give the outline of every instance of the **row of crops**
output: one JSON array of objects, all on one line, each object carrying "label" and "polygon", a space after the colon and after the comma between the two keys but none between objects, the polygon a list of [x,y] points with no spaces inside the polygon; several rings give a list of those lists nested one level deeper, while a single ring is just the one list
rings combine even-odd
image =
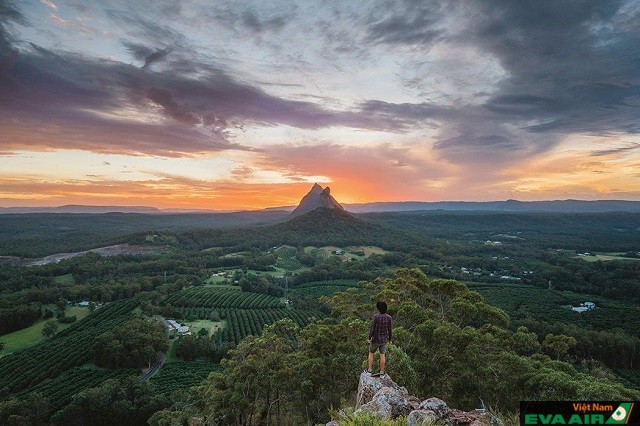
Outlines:
[{"label": "row of crops", "polygon": [[221,308],[258,309],[271,308],[279,308],[284,307],[284,303],[278,298],[266,294],[242,292],[238,290],[226,288],[218,288],[210,286],[205,286],[201,287],[194,287],[182,290],[172,294],[165,299],[164,303],[170,304],[177,307],[198,307]]},{"label": "row of crops", "polygon": [[227,325],[216,333],[215,337],[223,341],[237,343],[245,337],[249,335],[260,335],[264,326],[286,318],[293,320],[298,326],[303,327],[309,323],[309,318],[314,315],[300,310],[283,308],[284,309],[256,309],[252,310],[234,309],[229,309],[223,310],[221,317],[226,320]]},{"label": "row of crops", "polygon": [[317,281],[303,284],[297,286],[290,291],[290,295],[301,296],[306,296],[315,298],[319,298],[323,296],[333,296],[335,293],[345,291],[349,288],[353,288],[354,287],[359,288],[358,282],[355,280],[348,280]]},{"label": "row of crops", "polygon": [[158,393],[167,395],[176,390],[183,390],[200,384],[212,371],[222,371],[221,366],[206,360],[186,361],[177,360],[165,363],[159,373],[149,381]]},{"label": "row of crops", "polygon": [[38,392],[48,399],[52,409],[56,410],[67,405],[75,394],[85,389],[98,386],[104,381],[108,379],[117,379],[126,377],[132,375],[138,375],[139,371],[135,369],[125,369],[113,370],[87,366],[73,368],[65,372],[53,380],[47,380],[36,386],[28,390],[22,391],[17,397],[23,397],[32,392]]},{"label": "row of crops", "polygon": [[218,320],[222,320],[226,322],[226,326],[222,329],[216,332],[215,337],[221,341],[232,342],[237,344],[241,339],[249,335],[257,336],[262,333],[263,326],[271,324],[281,319],[288,318],[294,321],[298,326],[303,327],[309,323],[310,318],[314,316],[318,317],[322,314],[295,309],[287,308],[255,309],[238,309],[222,308],[214,310],[210,308],[175,308],[182,318],[192,318],[211,319],[213,315]]},{"label": "row of crops", "polygon": [[68,370],[91,361],[95,339],[105,331],[121,324],[131,317],[131,312],[140,302],[136,299],[129,299],[105,305],[84,319],[75,323],[48,340],[28,349],[0,358],[0,398],[28,389],[32,389],[47,379],[55,379]]}]

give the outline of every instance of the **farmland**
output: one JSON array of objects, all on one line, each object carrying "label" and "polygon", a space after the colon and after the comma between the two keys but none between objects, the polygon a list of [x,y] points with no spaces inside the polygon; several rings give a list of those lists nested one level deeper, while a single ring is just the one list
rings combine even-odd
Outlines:
[{"label": "farmland", "polygon": [[[29,327],[1,336],[0,341],[5,343],[4,349],[0,350],[0,357],[8,355],[12,353],[32,346],[44,340],[42,330],[46,322],[44,319],[38,321],[33,325]],[[89,308],[71,307],[66,310],[66,314],[69,316],[76,316],[78,322],[89,314]],[[71,327],[71,324],[60,323],[59,328],[61,330]]]},{"label": "farmland", "polygon": [[278,308],[284,306],[284,302],[278,298],[264,294],[256,293],[251,293],[247,294],[237,290],[227,288],[205,287],[194,287],[174,293],[164,301],[178,307],[222,308],[240,308],[244,309],[253,308]]},{"label": "farmland", "polygon": [[359,286],[357,280],[329,280],[327,281],[317,281],[299,285],[290,290],[289,294],[297,296],[305,296],[317,298],[324,296],[331,296],[337,292],[344,291],[348,288]]},{"label": "farmland", "polygon": [[217,364],[205,360],[187,361],[176,360],[176,361],[167,362],[162,368],[160,372],[149,381],[159,394],[168,395],[177,390],[183,390],[200,384],[212,371],[220,371],[221,367]]},{"label": "farmland", "polygon": [[[180,319],[191,321],[213,319],[217,321],[224,321],[224,327],[215,331],[214,338],[221,341],[237,344],[240,340],[248,335],[257,335],[261,334],[263,326],[284,318],[289,318],[302,327],[308,323],[310,317],[322,315],[318,313],[289,308],[282,299],[263,294],[242,292],[236,289],[226,288],[219,288],[215,286],[205,286],[186,289],[175,293],[167,298],[165,302],[175,307],[175,311]],[[200,327],[196,327],[193,331],[197,331]]]},{"label": "farmland", "polygon": [[[432,278],[452,278],[465,281],[471,289],[480,293],[489,304],[503,309],[510,315],[510,333],[522,326],[535,333],[540,345],[548,334],[572,336],[578,343],[563,357],[581,371],[586,371],[580,360],[600,363],[625,386],[639,386],[636,366],[640,361],[640,331],[637,284],[639,261],[624,258],[633,248],[625,234],[615,234],[608,244],[601,241],[598,249],[570,246],[562,248],[555,243],[572,240],[559,232],[551,239],[540,223],[527,232],[527,217],[508,218],[506,229],[498,229],[481,215],[469,217],[482,225],[473,231],[464,220],[447,230],[449,238],[443,241],[440,229],[431,229],[433,223],[443,226],[441,216],[431,215],[424,222],[408,213],[406,224],[437,234],[422,240],[373,241],[379,236],[370,228],[367,243],[343,236],[335,242],[316,236],[307,242],[297,239],[295,245],[272,243],[291,233],[278,227],[265,232],[258,228],[247,231],[191,231],[187,234],[164,232],[138,234],[121,243],[158,245],[164,248],[142,257],[126,254],[104,257],[93,252],[41,266],[24,267],[8,264],[0,267],[0,309],[7,319],[14,312],[35,312],[35,320],[0,337],[5,348],[0,353],[0,405],[16,400],[25,401],[36,394],[51,402],[51,410],[63,410],[73,396],[102,385],[107,379],[122,379],[139,372],[117,363],[104,364],[112,348],[115,352],[121,345],[99,352],[106,359],[98,358],[96,340],[135,317],[153,321],[170,318],[188,326],[191,336],[171,331],[166,362],[146,385],[167,408],[174,402],[171,395],[200,383],[249,336],[261,335],[264,326],[288,318],[298,326],[321,331],[335,320],[315,323],[333,312],[327,301],[334,293],[353,288],[366,304],[374,286],[360,284],[380,277],[394,279],[396,268],[418,268]],[[41,332],[47,320],[59,323],[58,333],[46,339]],[[572,312],[570,307],[588,301],[594,302],[597,308],[585,313]],[[93,312],[73,305],[87,299],[103,305]],[[55,318],[63,305],[68,317],[77,316],[76,323],[61,323]],[[613,257],[587,262],[575,253],[586,252]],[[146,353],[142,365],[152,365],[161,353]],[[137,340],[123,339],[121,343],[131,346]],[[113,335],[104,342],[119,341]],[[501,244],[486,244],[487,238]],[[341,336],[345,342],[354,336]]]},{"label": "farmland", "polygon": [[39,385],[47,379],[54,379],[72,368],[80,366],[91,361],[92,353],[92,343],[99,334],[124,322],[129,318],[130,312],[140,303],[135,299],[129,299],[102,307],[84,319],[73,324],[50,339],[40,343],[27,350],[20,351],[0,359],[0,371],[5,372],[0,378],[0,389],[9,394],[31,389]]}]

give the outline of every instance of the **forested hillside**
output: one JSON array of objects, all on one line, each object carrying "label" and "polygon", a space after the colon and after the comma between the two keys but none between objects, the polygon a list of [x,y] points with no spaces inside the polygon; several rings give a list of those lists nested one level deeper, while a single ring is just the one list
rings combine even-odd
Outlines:
[{"label": "forested hillside", "polygon": [[[82,424],[102,418],[129,424],[163,424],[170,419],[205,418],[225,424],[308,424],[329,420],[330,410],[351,399],[366,356],[366,332],[376,299],[388,301],[398,330],[389,352],[389,372],[415,395],[441,397],[454,407],[474,409],[484,402],[509,418],[516,413],[518,399],[636,398],[640,383],[639,249],[634,243],[640,224],[640,215],[571,215],[467,213],[456,215],[429,212],[358,217],[334,211],[313,211],[284,223],[249,228],[168,230],[159,228],[124,236],[122,241],[146,248],[137,253],[90,253],[32,266],[11,260],[0,265],[0,422]],[[57,246],[46,238],[32,247],[37,251]],[[594,308],[579,313],[571,309],[592,302]],[[251,402],[243,392],[247,384],[255,392]],[[8,245],[16,235],[0,235],[0,241]]]}]

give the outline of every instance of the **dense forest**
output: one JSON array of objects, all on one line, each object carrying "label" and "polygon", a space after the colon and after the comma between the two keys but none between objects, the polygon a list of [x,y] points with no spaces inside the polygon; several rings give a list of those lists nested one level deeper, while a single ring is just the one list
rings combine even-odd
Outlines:
[{"label": "dense forest", "polygon": [[[287,222],[242,228],[200,227],[205,217],[186,215],[172,229],[161,215],[52,215],[59,224],[49,235],[44,224],[53,218],[36,215],[0,216],[0,222],[12,230],[0,236],[2,254],[35,257],[116,242],[160,249],[139,254],[108,255],[89,253],[33,267],[11,258],[0,265],[0,423],[81,424],[93,416],[138,424],[179,424],[194,416],[231,424],[308,424],[329,420],[329,411],[351,397],[367,351],[362,343],[375,300],[389,300],[399,336],[390,350],[391,375],[415,394],[441,397],[454,407],[476,408],[480,401],[504,413],[515,412],[518,399],[638,398],[640,383],[640,246],[640,214],[516,214],[420,212],[353,215],[316,211]],[[177,335],[166,327],[166,318],[191,326],[191,336]],[[237,386],[251,382],[255,399],[248,401]],[[570,309],[589,300],[596,308],[579,314]],[[158,361],[166,359],[157,373],[140,382]],[[246,375],[248,370],[268,380],[259,383]],[[245,364],[248,356],[257,364]],[[118,403],[129,408],[117,411]]]}]

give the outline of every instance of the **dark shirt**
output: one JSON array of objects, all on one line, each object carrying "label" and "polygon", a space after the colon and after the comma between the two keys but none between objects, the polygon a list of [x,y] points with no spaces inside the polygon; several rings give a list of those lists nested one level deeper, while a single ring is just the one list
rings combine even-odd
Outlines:
[{"label": "dark shirt", "polygon": [[370,327],[369,334],[369,339],[371,339],[373,343],[381,343],[383,344],[392,341],[392,319],[391,315],[378,313],[374,316]]}]

